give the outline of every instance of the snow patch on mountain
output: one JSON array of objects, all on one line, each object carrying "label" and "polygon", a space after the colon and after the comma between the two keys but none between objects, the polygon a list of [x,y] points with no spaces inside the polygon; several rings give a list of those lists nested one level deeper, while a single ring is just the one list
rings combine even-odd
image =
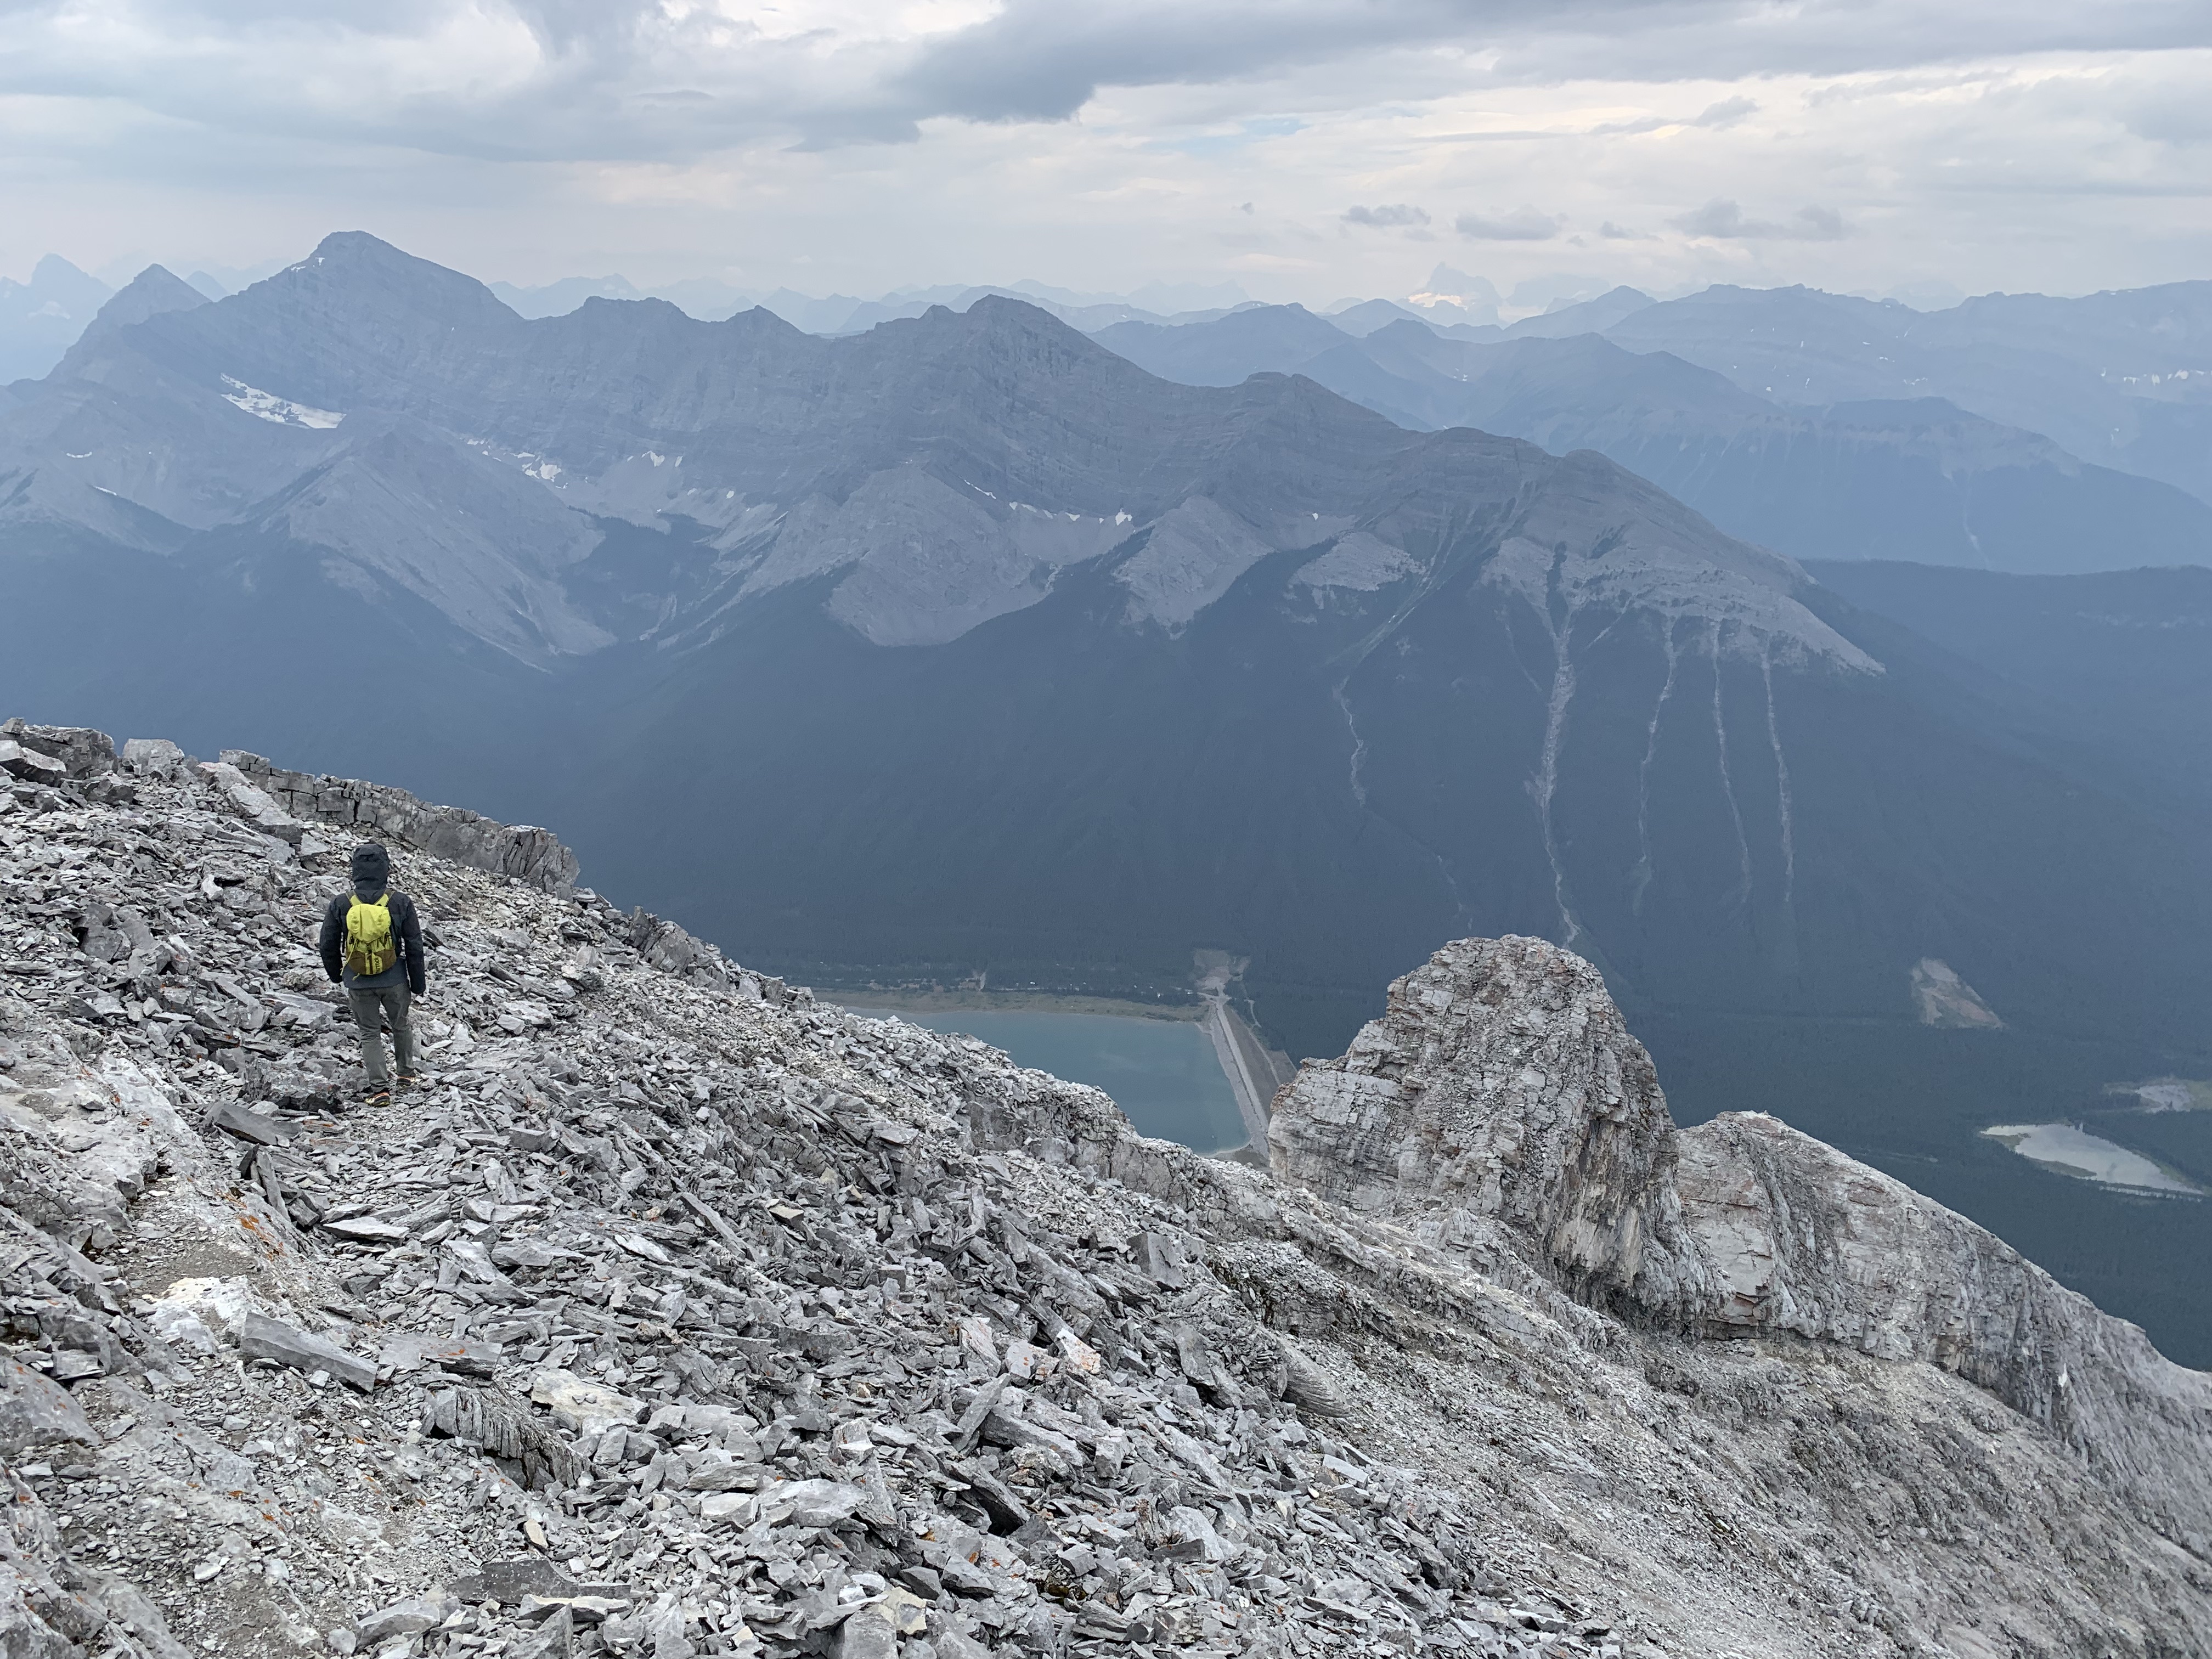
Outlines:
[{"label": "snow patch on mountain", "polygon": [[337,428],[345,418],[344,413],[314,407],[278,397],[228,375],[222,377],[225,386],[233,389],[222,394],[225,400],[245,412],[276,424],[323,430]]}]

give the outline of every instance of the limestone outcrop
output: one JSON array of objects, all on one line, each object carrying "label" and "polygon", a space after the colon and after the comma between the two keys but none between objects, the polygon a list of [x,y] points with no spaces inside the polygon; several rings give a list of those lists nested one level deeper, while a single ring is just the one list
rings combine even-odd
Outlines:
[{"label": "limestone outcrop", "polygon": [[1697,1294],[1705,1280],[1685,1249],[1673,1185],[1675,1132],[1649,1055],[1628,1031],[1595,968],[1543,940],[1513,937],[1456,941],[1391,986],[1386,1014],[1363,1029],[1340,1060],[1309,1064],[1279,1097],[1269,1127],[1269,1153],[1274,1170],[1358,1212],[1390,1216],[1428,1239],[1469,1249],[1502,1227],[1505,1238],[1579,1285],[1665,1302]]},{"label": "limestone outcrop", "polygon": [[1492,1263],[1500,1241],[1571,1293],[1696,1335],[1790,1337],[1955,1372],[2061,1438],[2162,1532],[2203,1553],[2212,1539],[2212,1377],[2166,1360],[2136,1325],[2106,1316],[1984,1230],[1900,1182],[1764,1114],[1729,1114],[1684,1132],[1672,1122],[1653,1067],[1589,963],[1545,940],[1510,938],[1455,941],[1392,986],[1386,1014],[1363,1030],[1341,1060],[1309,1064],[1278,1098],[1269,1132],[1273,1170],[1358,1212],[1390,1217],[1427,1242]]},{"label": "limestone outcrop", "polygon": [[1707,1331],[1785,1334],[1850,1346],[1879,1358],[1930,1363],[1963,1376],[2075,1448],[2146,1516],[2199,1554],[2212,1551],[2212,1376],[2174,1364],[2158,1352],[2138,1326],[2106,1315],[1984,1229],[1906,1186],[1765,1114],[1729,1114],[1679,1134],[1676,1188],[1689,1238],[1709,1273],[1694,1298],[1653,1307]]}]

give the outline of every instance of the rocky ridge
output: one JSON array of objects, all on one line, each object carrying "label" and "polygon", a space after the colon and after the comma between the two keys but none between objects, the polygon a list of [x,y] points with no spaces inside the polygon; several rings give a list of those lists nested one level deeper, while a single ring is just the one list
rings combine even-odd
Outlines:
[{"label": "rocky ridge", "polygon": [[[11,1496],[0,1643],[25,1655],[270,1653],[963,1656],[969,1653],[2201,1654],[2212,1604],[2201,1529],[2179,1495],[2205,1466],[2200,1385],[1957,1218],[1767,1120],[1674,1132],[1646,1060],[1584,964],[1534,940],[1463,941],[1393,988],[1391,1013],[1279,1099],[1273,1175],[1138,1138],[1103,1095],[1020,1068],[978,1042],[845,1015],[586,889],[557,842],[367,785],[14,722],[0,738],[0,1300],[9,1327],[0,1432]],[[311,952],[314,917],[361,827],[390,838],[432,941],[426,1085],[387,1112],[351,1112],[350,1033]],[[2010,1301],[2038,1352],[2097,1412],[2052,1412],[1956,1355],[1996,1352],[1990,1321]],[[1910,1251],[1972,1318],[1861,1317]],[[2126,1448],[2155,1448],[2161,1469],[2118,1466]]]}]

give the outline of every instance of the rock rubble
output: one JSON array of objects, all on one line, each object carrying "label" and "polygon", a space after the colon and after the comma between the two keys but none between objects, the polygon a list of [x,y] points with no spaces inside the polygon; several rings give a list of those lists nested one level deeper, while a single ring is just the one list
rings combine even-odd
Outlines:
[{"label": "rock rubble", "polygon": [[[1631,1039],[1526,1121],[1572,1155],[1523,1157],[1514,1199],[1492,1203],[1479,1159],[1457,1159],[1449,1205],[1417,1194],[1420,1168],[1376,1139],[1347,1176],[1323,1133],[1273,1176],[1138,1137],[1103,1095],[1018,1067],[977,1042],[850,1016],[589,891],[551,837],[233,755],[202,764],[166,744],[11,722],[0,807],[0,1449],[12,1497],[0,1583],[0,1650],[21,1654],[796,1655],[964,1659],[972,1653],[1657,1655],[2203,1653],[2212,1605],[2202,1539],[2136,1499],[2069,1429],[1922,1355],[1801,1316],[1713,1339],[1709,1206]],[[386,1111],[357,1110],[349,1031],[313,955],[314,921],[362,824],[392,842],[431,946],[423,1085]],[[1438,1076],[1479,1049],[1449,951],[1409,981]],[[1312,1066],[1278,1103],[1280,1150],[1331,1070]],[[2175,1423],[2167,1479],[2202,1478],[2204,1426]],[[1549,1002],[1499,981],[1564,1045]],[[1800,1309],[1812,1267],[1782,1249]],[[1374,1027],[1341,1067],[1381,1054]],[[1573,971],[1527,958],[1530,984]],[[1587,1030],[1610,1012],[1581,988]]]}]

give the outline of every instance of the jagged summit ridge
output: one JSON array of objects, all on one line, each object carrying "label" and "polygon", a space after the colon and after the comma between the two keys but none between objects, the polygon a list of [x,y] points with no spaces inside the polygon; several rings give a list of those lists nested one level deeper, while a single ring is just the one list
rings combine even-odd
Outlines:
[{"label": "jagged summit ridge", "polygon": [[[337,1645],[398,1653],[938,1656],[1427,1650],[1476,1655],[2203,1654],[2203,1538],[2148,1504],[2100,1449],[2158,1403],[2118,1400],[2094,1433],[2016,1409],[1941,1365],[1863,1342],[1748,1328],[1716,1342],[1698,1317],[1617,1300],[1650,1290],[1656,1237],[1686,1263],[1699,1240],[1691,1132],[1667,1181],[1664,1102],[1587,963],[1534,940],[1462,941],[1398,987],[1391,1014],[1338,1069],[1437,1096],[1433,1144],[1462,1145],[1511,1084],[1530,1131],[1505,1176],[1461,1159],[1442,1226],[1410,1161],[1391,1197],[1379,1139],[1350,1210],[1295,1181],[1139,1138],[1106,1097],[1015,1066],[976,1042],[854,1018],[736,967],[670,923],[617,911],[586,889],[550,836],[356,782],[15,723],[0,761],[0,1196],[24,1253],[5,1258],[15,1358],[0,1370],[16,1528],[0,1621],[43,1653],[308,1652]],[[305,942],[352,834],[387,836],[434,939],[428,1088],[387,1113],[345,1115],[349,1047]],[[1672,1185],[1683,1202],[1680,1239],[1648,1223],[1641,1255],[1609,1246]],[[1792,1214],[1823,1186],[1818,1154],[1782,1146]],[[2173,1482],[2203,1468],[2203,1426],[2155,1443]],[[1800,1296],[1825,1284],[1819,1255],[1786,1262]]]}]

